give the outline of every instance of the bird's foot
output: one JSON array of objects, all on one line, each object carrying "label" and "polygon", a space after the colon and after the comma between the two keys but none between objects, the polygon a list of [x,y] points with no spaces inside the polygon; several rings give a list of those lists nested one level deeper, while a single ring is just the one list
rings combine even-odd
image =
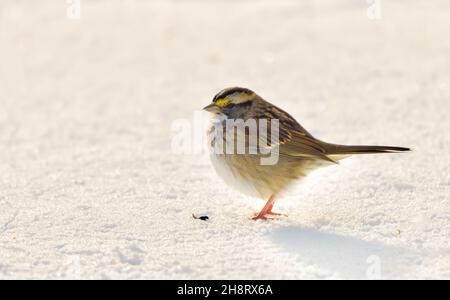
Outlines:
[{"label": "bird's foot", "polygon": [[256,221],[257,220],[266,220],[269,218],[265,217],[267,216],[260,213],[254,213],[251,219]]},{"label": "bird's foot", "polygon": [[[287,217],[287,215],[285,214],[277,213],[273,212],[269,211],[271,212],[259,213],[254,213],[252,217],[252,220],[264,220],[273,219],[272,217],[277,217],[281,216],[282,217]],[[268,216],[273,216],[271,217]]]},{"label": "bird's foot", "polygon": [[270,212],[272,211],[266,213],[266,214],[274,216],[279,216],[288,217],[288,215],[286,214],[280,213]]},{"label": "bird's foot", "polygon": [[273,193],[269,198],[266,204],[263,208],[259,213],[255,213],[252,218],[254,220],[265,220],[270,219],[266,216],[286,216],[287,218],[287,215],[273,212],[272,211],[274,204],[274,199],[275,195]]}]

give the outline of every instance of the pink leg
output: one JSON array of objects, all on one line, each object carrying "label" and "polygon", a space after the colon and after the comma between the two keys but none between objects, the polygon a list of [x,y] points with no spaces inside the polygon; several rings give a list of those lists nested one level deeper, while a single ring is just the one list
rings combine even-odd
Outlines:
[{"label": "pink leg", "polygon": [[273,193],[269,198],[267,202],[261,211],[253,216],[252,220],[259,220],[257,219],[265,220],[267,219],[267,215],[278,216],[284,215],[278,213],[272,212],[273,206],[274,206],[275,196]]}]

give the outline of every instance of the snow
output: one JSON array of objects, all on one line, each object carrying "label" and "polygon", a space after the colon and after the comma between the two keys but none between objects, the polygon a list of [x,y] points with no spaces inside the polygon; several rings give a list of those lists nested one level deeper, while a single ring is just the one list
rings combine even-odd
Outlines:
[{"label": "snow", "polygon": [[[448,116],[450,105],[450,4],[446,1],[382,1],[381,20],[368,19],[366,1],[174,1],[81,1],[81,19],[73,20],[66,18],[67,1],[1,1],[0,8],[0,279],[50,278],[169,279],[233,279],[450,278],[450,123]],[[383,144],[412,147],[412,153],[355,157],[316,172],[277,203],[276,209],[290,216],[267,222],[249,220],[249,216],[263,206],[263,200],[248,199],[224,185],[214,172],[206,154],[178,155],[171,150],[172,124],[178,119],[192,120],[195,111],[208,104],[218,90],[233,85],[246,86],[291,113],[306,128],[318,138],[331,142],[354,144]],[[193,219],[192,214],[210,216],[208,221]]]}]

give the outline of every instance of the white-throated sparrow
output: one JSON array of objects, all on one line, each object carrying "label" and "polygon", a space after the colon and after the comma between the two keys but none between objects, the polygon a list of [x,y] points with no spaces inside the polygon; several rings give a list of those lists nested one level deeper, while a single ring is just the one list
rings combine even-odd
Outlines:
[{"label": "white-throated sparrow", "polygon": [[[354,154],[383,153],[389,153],[411,150],[407,148],[387,146],[351,146],[326,143],[315,138],[309,133],[289,114],[265,100],[249,89],[237,87],[221,90],[213,99],[212,103],[203,109],[215,115],[213,125],[208,132],[208,138],[211,149],[211,160],[216,171],[224,181],[245,194],[268,199],[267,203],[259,213],[254,215],[253,219],[265,219],[270,215],[280,215],[272,211],[275,197],[287,189],[291,184],[319,167],[336,163],[341,159]],[[276,158],[269,163],[262,163],[264,158],[269,159],[275,152]],[[237,123],[244,126],[235,126]],[[262,124],[271,124],[266,126]]]}]

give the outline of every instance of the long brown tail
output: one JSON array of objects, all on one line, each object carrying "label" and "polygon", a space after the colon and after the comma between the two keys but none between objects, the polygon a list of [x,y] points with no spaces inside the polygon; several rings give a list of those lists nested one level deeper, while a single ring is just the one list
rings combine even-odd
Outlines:
[{"label": "long brown tail", "polygon": [[412,150],[410,148],[390,146],[377,146],[355,145],[343,145],[327,144],[326,151],[326,155],[345,155],[362,154],[385,153],[395,153],[408,151]]}]

